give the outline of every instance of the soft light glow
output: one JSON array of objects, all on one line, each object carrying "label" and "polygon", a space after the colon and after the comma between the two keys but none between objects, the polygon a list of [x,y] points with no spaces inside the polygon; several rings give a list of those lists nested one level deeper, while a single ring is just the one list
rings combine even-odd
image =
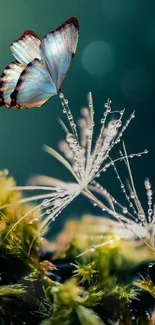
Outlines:
[{"label": "soft light glow", "polygon": [[99,77],[106,75],[112,70],[115,64],[115,54],[114,50],[112,46],[106,42],[102,41],[96,41],[88,44],[85,48],[82,54],[82,62],[84,67],[87,71],[88,72],[93,75]]}]

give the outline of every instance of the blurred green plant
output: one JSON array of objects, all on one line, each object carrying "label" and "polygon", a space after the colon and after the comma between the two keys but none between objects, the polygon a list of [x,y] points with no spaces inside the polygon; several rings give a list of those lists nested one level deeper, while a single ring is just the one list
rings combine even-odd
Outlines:
[{"label": "blurred green plant", "polygon": [[[0,250],[1,254],[11,254],[21,259],[31,267],[35,266],[37,262],[38,256],[40,249],[40,241],[39,222],[37,221],[37,216],[39,220],[40,209],[33,211],[24,218],[20,219],[25,215],[32,209],[32,205],[24,203],[19,203],[22,199],[22,193],[19,191],[12,191],[11,189],[15,186],[15,182],[12,177],[9,177],[6,173],[1,174],[0,181],[0,204],[3,208],[1,209],[0,216]],[[9,234],[9,230],[18,220],[21,220],[13,230]],[[30,223],[34,218],[36,221],[31,224]]]},{"label": "blurred green plant", "polygon": [[[3,172],[0,176],[0,203],[3,207],[0,216],[0,270],[3,279],[3,273],[7,272],[10,277],[12,270],[7,266],[12,264],[12,257],[16,260],[18,270],[18,262],[21,262],[26,271],[19,278],[18,283],[14,284],[12,282],[7,284],[2,282],[0,288],[0,317],[7,313],[8,304],[13,299],[18,300],[18,297],[23,297],[23,302],[30,287],[41,286],[41,294],[35,298],[38,311],[41,317],[38,319],[37,324],[46,325],[100,325],[150,325],[150,315],[142,314],[138,315],[135,324],[135,319],[130,312],[130,305],[134,302],[140,300],[140,294],[141,290],[146,291],[155,298],[155,288],[153,282],[149,279],[139,278],[139,282],[135,280],[136,269],[143,263],[148,263],[154,260],[153,252],[144,244],[140,241],[134,239],[130,236],[127,240],[122,239],[117,222],[117,227],[110,226],[110,220],[92,216],[84,216],[80,221],[74,220],[68,221],[62,233],[58,235],[57,240],[52,243],[41,239],[40,228],[40,210],[33,210],[33,206],[25,203],[21,192],[12,190],[15,185],[13,178],[9,177],[7,173]],[[54,272],[61,272],[55,267],[57,260],[65,263],[73,268],[72,276],[68,276],[67,280],[59,282],[54,278]],[[50,259],[40,261],[40,252],[48,249],[48,245],[54,251],[51,255]],[[9,268],[4,270],[3,263],[3,258],[9,262],[4,265]],[[15,223],[16,227],[12,229]],[[31,210],[32,212],[26,215]]]},{"label": "blurred green plant", "polygon": [[[147,263],[154,260],[154,256],[150,249],[143,243],[131,238],[127,240],[112,240],[114,237],[114,229],[112,228],[107,231],[105,219],[91,216],[84,216],[81,221],[74,220],[68,221],[63,232],[58,235],[55,245],[55,253],[52,258],[55,260],[62,258],[70,261],[75,260],[75,263],[71,263],[74,268],[72,279],[62,284],[56,283],[52,283],[49,288],[45,290],[48,303],[51,305],[51,313],[48,320],[44,321],[41,325],[60,324],[104,324],[109,324],[130,325],[134,324],[135,317],[130,315],[130,305],[132,302],[140,299],[140,291],[136,282],[133,281],[135,269],[142,263]],[[150,324],[149,315],[144,315],[137,318],[137,324]],[[102,320],[98,314],[98,308],[102,310]],[[99,248],[93,249],[94,245]],[[84,250],[86,253],[81,255]],[[108,243],[102,245],[100,243]]]}]

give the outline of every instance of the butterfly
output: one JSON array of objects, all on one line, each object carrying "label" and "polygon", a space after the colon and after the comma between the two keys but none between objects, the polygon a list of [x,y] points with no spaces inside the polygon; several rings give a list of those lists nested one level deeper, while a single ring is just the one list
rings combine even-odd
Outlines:
[{"label": "butterfly", "polygon": [[61,90],[62,85],[70,68],[76,51],[79,33],[79,24],[76,18],[72,17],[54,31],[50,32],[41,39],[33,32],[29,30],[25,31],[19,39],[11,44],[10,48],[16,60],[5,68],[0,79],[0,106],[22,108],[40,107],[53,96],[57,95]]}]

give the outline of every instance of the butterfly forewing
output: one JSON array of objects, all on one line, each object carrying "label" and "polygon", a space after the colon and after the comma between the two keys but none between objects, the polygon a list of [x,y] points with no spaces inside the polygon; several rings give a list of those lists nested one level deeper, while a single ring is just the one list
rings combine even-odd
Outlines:
[{"label": "butterfly forewing", "polygon": [[41,59],[40,54],[40,49],[39,49],[41,41],[40,38],[32,31],[28,30],[23,33],[23,34],[18,40],[13,42],[10,46],[10,48],[15,58],[21,63],[26,65],[31,62],[36,58]]},{"label": "butterfly forewing", "polygon": [[79,31],[79,27],[78,22],[76,18],[71,18],[58,28],[54,31],[49,33],[44,37],[42,42],[40,46],[40,50],[42,58],[44,61],[50,74],[52,79],[56,85],[58,91],[59,91],[69,69],[73,59],[77,46]]}]

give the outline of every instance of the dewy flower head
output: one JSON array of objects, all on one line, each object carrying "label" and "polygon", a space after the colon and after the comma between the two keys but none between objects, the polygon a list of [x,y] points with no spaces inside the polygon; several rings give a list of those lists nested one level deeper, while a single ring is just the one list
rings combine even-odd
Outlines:
[{"label": "dewy flower head", "polygon": [[[108,224],[107,231],[108,234],[108,226],[114,234],[117,234],[116,238],[115,238],[110,241],[101,243],[92,247],[86,251],[80,254],[79,256],[83,255],[88,252],[94,251],[98,248],[107,244],[112,243],[122,238],[127,239],[134,239],[140,238],[141,242],[146,244],[155,253],[155,213],[154,192],[151,185],[149,178],[145,180],[144,184],[146,192],[147,202],[147,207],[144,207],[144,204],[141,202],[137,193],[132,174],[126,149],[124,142],[123,144],[124,154],[120,153],[123,158],[124,156],[124,161],[127,168],[128,174],[128,179],[127,188],[124,184],[116,167],[114,161],[112,165],[115,172],[121,188],[123,194],[127,202],[125,207],[108,193],[107,194],[111,199],[113,203],[113,211],[112,215],[116,217],[119,221],[123,221],[122,223],[109,220],[104,217],[104,227]],[[100,195],[105,194],[106,190],[101,186],[94,181],[93,180],[93,185],[97,187],[97,191]],[[98,206],[102,207],[102,202],[99,202]],[[91,189],[94,187],[90,186],[88,187]],[[125,226],[124,231],[122,226]],[[123,211],[118,213],[117,211]]]},{"label": "dewy flower head", "polygon": [[[105,105],[103,115],[101,119],[101,125],[99,134],[95,142],[93,135],[94,131],[94,113],[92,95],[90,92],[88,95],[88,108],[82,108],[81,113],[81,117],[78,122],[78,129],[73,117],[72,113],[68,104],[68,100],[64,98],[64,96],[61,92],[60,97],[61,103],[63,107],[63,112],[66,116],[70,126],[68,128],[61,119],[60,122],[66,134],[66,138],[58,144],[63,156],[48,146],[44,146],[45,150],[63,164],[72,174],[76,181],[75,183],[67,183],[60,180],[45,176],[34,177],[29,186],[21,187],[17,187],[18,189],[29,190],[42,190],[44,193],[24,199],[24,201],[40,201],[38,206],[42,208],[44,219],[42,226],[44,227],[56,218],[67,205],[77,196],[81,193],[87,196],[90,200],[116,217],[120,217],[120,219],[127,222],[129,220],[122,215],[117,214],[114,209],[113,199],[106,190],[102,186],[102,191],[100,191],[100,185],[95,181],[95,177],[99,177],[101,172],[104,172],[117,161],[123,160],[127,157],[120,155],[117,159],[113,160],[110,156],[111,150],[116,144],[120,142],[124,132],[130,122],[134,117],[134,113],[132,113],[128,120],[123,124],[122,121],[124,113],[124,110],[118,111],[112,111],[110,99]],[[91,191],[102,192],[108,203],[107,205],[103,204],[93,195]],[[132,154],[128,156],[131,158],[142,154]],[[147,153],[146,149],[143,153]]]}]

